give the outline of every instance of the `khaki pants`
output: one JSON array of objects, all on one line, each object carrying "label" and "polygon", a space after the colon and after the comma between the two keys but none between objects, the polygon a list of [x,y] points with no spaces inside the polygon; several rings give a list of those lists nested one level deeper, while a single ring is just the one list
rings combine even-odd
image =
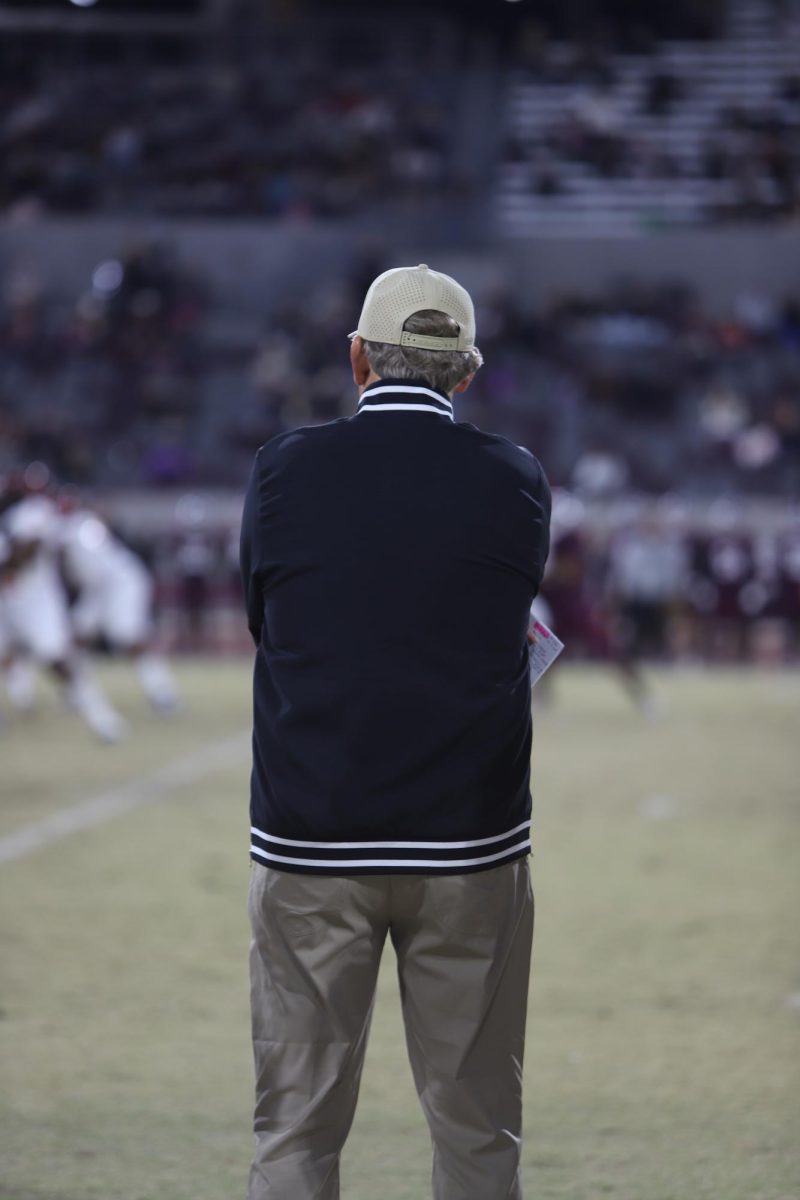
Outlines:
[{"label": "khaki pants", "polygon": [[256,1073],[255,1156],[250,1174],[248,1200],[336,1200],[339,1196],[339,1158],[354,1116],[382,949],[388,933],[396,952],[406,1038],[414,1080],[433,1141],[433,1194],[436,1200],[521,1200],[520,1176],[522,1066],[533,919],[533,900],[527,859],[484,872],[447,876],[384,875],[337,877],[283,873],[254,863],[250,889],[252,1030]]}]

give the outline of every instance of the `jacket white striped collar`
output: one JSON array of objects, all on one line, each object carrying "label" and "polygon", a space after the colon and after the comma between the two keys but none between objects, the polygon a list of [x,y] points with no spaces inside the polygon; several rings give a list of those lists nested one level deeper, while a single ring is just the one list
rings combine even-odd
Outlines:
[{"label": "jacket white striped collar", "polygon": [[366,388],[359,399],[357,413],[389,412],[412,412],[433,413],[454,420],[452,403],[446,394],[430,387],[425,381],[408,380],[380,379]]}]

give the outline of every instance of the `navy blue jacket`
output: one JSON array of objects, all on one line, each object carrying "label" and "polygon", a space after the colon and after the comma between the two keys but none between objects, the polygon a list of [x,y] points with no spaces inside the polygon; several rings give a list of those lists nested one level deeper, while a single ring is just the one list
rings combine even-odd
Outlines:
[{"label": "navy blue jacket", "polygon": [[531,722],[526,631],[529,608],[542,578],[549,542],[550,491],[541,466],[531,454],[504,439],[454,421],[451,400],[421,382],[382,380],[365,389],[354,416],[281,434],[258,451],[242,516],[241,562],[249,626],[256,644],[251,822],[253,859],[281,870],[316,873],[459,873],[496,867],[530,851],[530,776]]}]

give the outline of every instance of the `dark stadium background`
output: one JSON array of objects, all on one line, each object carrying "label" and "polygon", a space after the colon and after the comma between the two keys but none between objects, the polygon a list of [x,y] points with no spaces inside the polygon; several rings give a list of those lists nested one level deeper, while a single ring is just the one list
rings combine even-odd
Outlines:
[{"label": "dark stadium background", "polygon": [[[800,425],[797,219],[800,112],[796,19],[792,4],[634,4],[630,2],[359,4],[225,2],[153,4],[105,0],[83,7],[64,2],[0,6],[3,111],[0,258],[3,281],[0,470],[42,459],[57,481],[82,486],[157,569],[166,639],[179,642],[181,585],[174,548],[205,538],[209,611],[237,606],[231,551],[239,495],[254,449],[290,424],[342,415],[352,402],[340,334],[351,327],[365,283],[389,262],[426,259],[462,275],[475,290],[486,366],[462,407],[462,415],[536,449],[557,488],[579,493],[587,571],[613,641],[618,601],[609,572],[614,536],[654,506],[685,545],[690,567],[670,609],[669,637],[657,654],[706,653],[715,594],[731,588],[746,597],[724,600],[727,655],[796,654],[800,610],[794,574]],[[737,579],[715,580],[713,538],[725,538],[738,554]]]},{"label": "dark stadium background", "polygon": [[[99,746],[41,677],[32,714],[16,712],[0,675],[0,1190],[3,1200],[210,1200],[241,1194],[249,1147],[250,1072],[245,981],[246,810],[251,657],[236,565],[241,498],[257,446],[282,430],[346,416],[355,408],[347,341],[369,281],[386,266],[424,262],[454,275],[473,292],[484,365],[456,415],[531,448],[555,487],[553,551],[543,599],[568,651],[534,692],[534,869],[537,903],[523,1170],[528,1195],[554,1200],[789,1200],[798,1196],[797,798],[800,629],[800,3],[796,0],[346,0],[0,0],[0,510],[8,483],[81,497],[154,572],[158,648],[170,656],[185,706],[169,720],[148,711],[129,665],[98,644],[91,665],[130,728],[126,741]],[[419,1200],[428,1187],[428,1139],[415,1105],[387,966],[345,1182],[356,1200]]]}]

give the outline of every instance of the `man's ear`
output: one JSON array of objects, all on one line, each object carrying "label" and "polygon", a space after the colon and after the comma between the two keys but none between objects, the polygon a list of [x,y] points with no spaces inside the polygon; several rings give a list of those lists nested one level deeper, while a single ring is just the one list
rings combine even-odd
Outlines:
[{"label": "man's ear", "polygon": [[363,339],[357,335],[351,341],[350,358],[354,382],[359,389],[365,386],[371,370],[364,347]]},{"label": "man's ear", "polygon": [[454,389],[454,394],[459,394],[466,391],[475,377],[475,372],[473,372],[460,382]]}]

